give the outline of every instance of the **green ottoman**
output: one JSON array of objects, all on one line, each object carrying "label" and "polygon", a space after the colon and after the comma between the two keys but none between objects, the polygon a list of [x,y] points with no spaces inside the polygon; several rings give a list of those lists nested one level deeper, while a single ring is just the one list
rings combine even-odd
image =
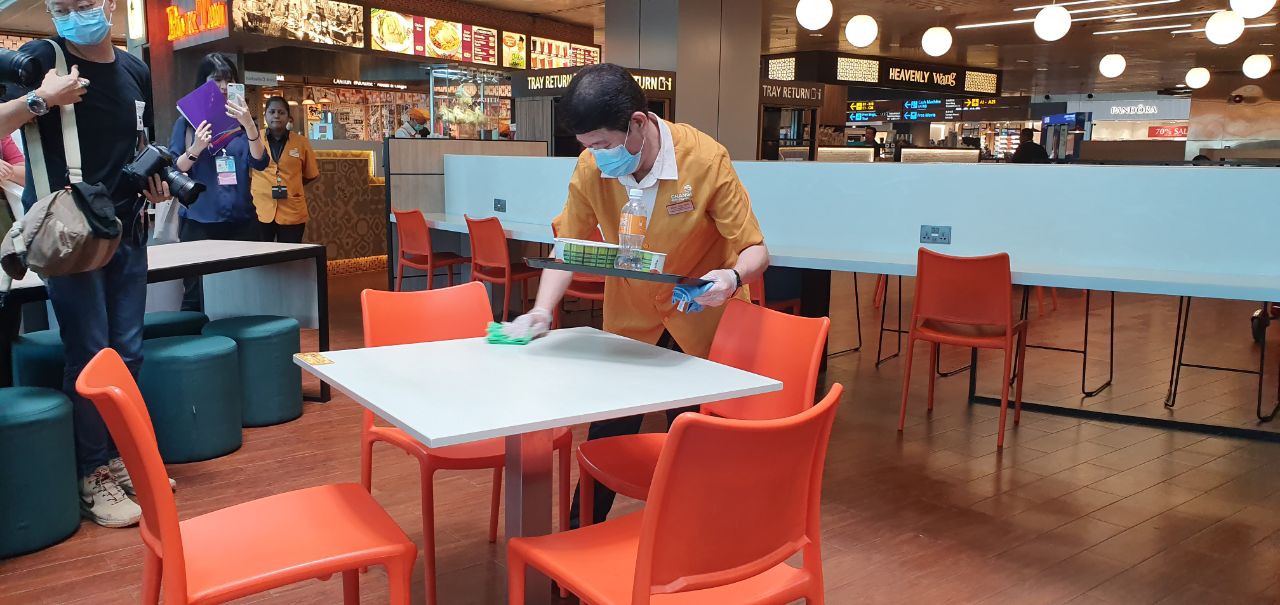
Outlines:
[{"label": "green ottoman", "polygon": [[222,336],[233,339],[237,343],[242,387],[243,423],[246,427],[268,426],[293,420],[301,416],[303,410],[300,368],[293,363],[292,356],[300,350],[300,331],[298,322],[291,318],[272,316],[248,316],[216,320],[205,326],[203,333],[208,336]]},{"label": "green ottoman", "polygon": [[181,463],[205,460],[231,453],[241,447],[241,386],[236,343],[230,339],[216,336],[175,336],[144,341],[144,358],[138,382],[149,411],[162,458],[167,463]]},{"label": "green ottoman", "polygon": [[144,328],[143,335],[144,339],[150,339],[177,336],[193,336],[200,335],[203,327],[209,322],[209,318],[203,313],[195,311],[166,311],[146,313],[144,317]]},{"label": "green ottoman", "polygon": [[64,350],[58,330],[43,330],[18,336],[12,343],[11,364],[14,386],[44,387],[58,390],[62,390],[64,366]]},{"label": "green ottoman", "polygon": [[78,484],[75,461],[72,413],[72,403],[60,391],[30,387],[0,388],[0,461],[5,461],[0,466],[0,559],[30,552],[56,544],[75,533],[80,523]]}]

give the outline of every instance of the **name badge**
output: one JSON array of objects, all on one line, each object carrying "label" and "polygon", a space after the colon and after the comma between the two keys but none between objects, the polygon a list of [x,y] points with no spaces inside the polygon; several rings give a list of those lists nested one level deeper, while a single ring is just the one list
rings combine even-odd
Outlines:
[{"label": "name badge", "polygon": [[667,206],[667,213],[672,216],[692,211],[695,207],[692,200],[693,194],[691,185],[686,184],[679,193],[672,195]]},{"label": "name badge", "polygon": [[219,185],[228,186],[233,186],[237,184],[237,179],[235,162],[235,158],[224,154],[215,157],[215,163]]},{"label": "name badge", "polygon": [[300,158],[300,151],[296,148],[294,148],[289,150],[289,155],[294,158]]},{"label": "name badge", "polygon": [[146,105],[146,101],[135,100],[136,126],[136,130],[141,131],[145,129],[144,120],[144,116]]}]

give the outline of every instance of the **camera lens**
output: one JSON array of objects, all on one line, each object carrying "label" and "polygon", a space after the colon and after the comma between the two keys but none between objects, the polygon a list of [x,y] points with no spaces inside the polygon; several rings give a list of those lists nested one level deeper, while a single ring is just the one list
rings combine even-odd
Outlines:
[{"label": "camera lens", "polygon": [[206,188],[203,184],[196,181],[171,166],[165,166],[160,169],[160,174],[163,180],[168,184],[170,192],[177,200],[185,206],[190,206]]},{"label": "camera lens", "polygon": [[19,52],[0,49],[0,81],[12,82],[27,88],[32,88],[39,84],[42,76],[40,67],[35,59],[29,55]]}]

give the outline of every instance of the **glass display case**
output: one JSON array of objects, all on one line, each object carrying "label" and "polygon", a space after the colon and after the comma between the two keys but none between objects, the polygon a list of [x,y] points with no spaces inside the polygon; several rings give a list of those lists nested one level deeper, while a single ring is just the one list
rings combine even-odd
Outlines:
[{"label": "glass display case", "polygon": [[511,88],[506,75],[495,71],[440,65],[429,67],[429,110],[433,133],[461,139],[496,139],[503,133],[509,132],[511,117]]}]

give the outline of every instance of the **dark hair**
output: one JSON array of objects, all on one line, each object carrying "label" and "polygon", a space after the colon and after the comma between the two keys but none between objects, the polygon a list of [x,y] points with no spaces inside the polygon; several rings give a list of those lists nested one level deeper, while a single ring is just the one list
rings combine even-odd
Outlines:
[{"label": "dark hair", "polygon": [[278,95],[270,97],[266,102],[265,107],[268,111],[273,103],[278,103],[284,106],[285,110],[288,111],[289,107],[287,100],[283,96]]},{"label": "dark hair", "polygon": [[647,100],[642,90],[630,73],[620,66],[606,63],[587,67],[577,72],[557,106],[560,116],[561,125],[576,135],[587,133],[602,128],[618,132],[626,132],[632,115],[636,112],[647,112]]},{"label": "dark hair", "polygon": [[878,129],[876,127],[872,126],[864,126],[865,130],[869,130],[875,133],[878,133]]},{"label": "dark hair", "polygon": [[1020,130],[1020,137],[1027,139],[1033,139],[1034,137],[1035,130],[1031,128],[1024,128]]},{"label": "dark hair", "polygon": [[209,53],[202,58],[197,69],[195,88],[201,86],[211,77],[216,80],[239,83],[238,69],[229,58],[219,53]]}]

